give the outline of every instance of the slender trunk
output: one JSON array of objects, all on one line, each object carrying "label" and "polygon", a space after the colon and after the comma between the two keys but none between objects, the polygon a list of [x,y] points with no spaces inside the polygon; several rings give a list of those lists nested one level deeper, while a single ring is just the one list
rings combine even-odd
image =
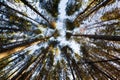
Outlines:
[{"label": "slender trunk", "polygon": [[41,23],[35,20],[30,17],[29,17],[23,13],[15,9],[14,9],[7,5],[1,2],[0,1],[0,5],[2,5],[9,9],[10,9],[18,13],[23,16],[24,16],[29,19],[35,21],[33,22],[37,22],[39,24]]},{"label": "slender trunk", "polygon": [[33,39],[21,41],[16,42],[3,45],[0,46],[0,53],[5,51],[8,50],[18,47],[28,45],[38,41],[43,41],[49,38],[50,37],[46,37],[46,38],[37,39]]},{"label": "slender trunk", "polygon": [[[105,23],[97,25],[96,25],[97,23],[90,25],[85,26],[86,31],[87,30],[95,28],[106,27],[111,27],[112,24],[114,28],[114,25],[119,25],[120,23],[120,22],[113,22],[115,23],[107,24],[109,23]],[[96,26],[94,26],[95,24]],[[90,27],[91,26],[93,27]]]},{"label": "slender trunk", "polygon": [[99,68],[100,67],[95,64],[88,64],[92,66],[92,68],[95,68],[101,73],[105,76],[109,78],[111,80],[115,80],[115,78],[108,73],[106,73],[103,69]]},{"label": "slender trunk", "polygon": [[[80,21],[84,20],[85,18],[92,14],[92,13],[100,9],[101,7],[103,7],[106,5],[110,2],[110,0],[104,0],[103,2],[98,3],[97,5],[90,9],[90,10],[88,9],[85,10],[86,13],[84,14],[84,13],[81,14],[80,12],[80,15],[79,15],[75,18],[75,20],[74,20],[74,24],[79,23],[80,24]],[[84,11],[83,12],[84,12]]]},{"label": "slender trunk", "polygon": [[111,21],[115,19],[119,19],[120,17],[116,17],[118,18],[114,18],[110,20],[97,22],[92,24],[86,25],[85,28],[89,28],[90,26],[99,25],[97,24],[102,25],[109,23],[113,24],[114,23],[120,23],[120,21],[111,23]]},{"label": "slender trunk", "polygon": [[88,35],[84,34],[86,35],[82,34],[84,35],[80,34],[76,34],[71,36],[77,36],[78,38],[78,36],[82,37],[86,37],[91,38],[96,40],[97,39],[105,40],[112,41],[120,41],[120,36],[116,36],[104,35]]},{"label": "slender trunk", "polygon": [[47,18],[46,18],[39,12],[31,5],[29,4],[30,3],[25,0],[21,0],[22,2],[35,12],[45,20],[50,24]]},{"label": "slender trunk", "polygon": [[68,64],[70,68],[73,79],[74,80],[75,80],[75,76],[71,65],[70,61],[66,56],[68,63]]},{"label": "slender trunk", "polygon": [[17,32],[17,31],[21,31],[21,29],[12,28],[6,27],[0,27],[0,30],[7,30]]},{"label": "slender trunk", "polygon": [[106,60],[94,61],[88,61],[80,63],[77,64],[81,64],[94,63],[98,63],[105,62],[118,61],[120,60],[120,58],[115,59]]},{"label": "slender trunk", "polygon": [[25,0],[21,0],[22,2],[35,12],[40,16],[48,23],[50,28],[55,29],[56,26],[54,22],[51,22],[45,17],[37,10],[31,5],[29,4],[30,3]]},{"label": "slender trunk", "polygon": [[[5,21],[3,22],[9,23],[13,25],[15,25],[19,27],[20,26],[24,26],[18,22],[14,21],[7,20],[3,19],[0,19],[0,21]],[[7,14],[2,14],[5,15],[9,15]]]},{"label": "slender trunk", "polygon": [[[17,74],[13,77],[12,80],[20,79],[20,78],[25,78],[27,76],[27,78],[30,78],[30,76],[29,75],[31,75],[35,71],[35,69],[37,69],[39,67],[41,68],[42,66],[41,65],[43,62],[47,53],[47,50],[48,48],[45,49],[45,50],[42,50],[42,52],[41,53],[39,53],[39,55],[36,57],[35,58],[31,57],[30,61],[27,62],[25,65],[24,64],[22,68],[21,67]],[[29,68],[28,68],[31,64],[33,64],[33,62],[35,62],[34,67],[31,68],[31,70],[24,72],[24,74],[22,72]],[[18,75],[22,73],[22,75]],[[38,63],[40,63],[38,64]],[[25,76],[25,75],[27,75]],[[46,50],[46,51],[45,51]],[[36,62],[35,61],[36,61]],[[41,67],[40,66],[41,66]]]},{"label": "slender trunk", "polygon": [[71,48],[67,46],[66,45],[63,49],[63,52],[67,61],[70,68],[73,79],[74,80],[75,80],[75,76],[73,70],[71,62],[71,58],[70,53],[67,52],[67,50],[70,50],[72,52]]},{"label": "slender trunk", "polygon": [[[26,28],[22,26],[24,26],[24,25],[18,22],[14,21],[9,21],[4,19],[0,19],[0,21],[3,21],[7,23],[7,25],[11,26],[8,24],[14,25],[18,27],[20,27],[18,28],[24,31],[26,31]],[[31,24],[33,23],[34,25],[34,23],[28,20],[25,21],[32,23]],[[5,13],[2,15],[7,15],[7,16],[9,15]],[[23,17],[22,19],[24,19]],[[1,10],[0,9],[0,11],[1,11]],[[18,18],[19,18],[19,17],[18,16]],[[3,25],[3,24],[2,23],[2,25]],[[26,26],[27,26],[27,25],[26,24]],[[36,26],[37,26],[37,25],[36,24]]]},{"label": "slender trunk", "polygon": [[77,76],[79,80],[83,80],[83,76],[82,71],[79,66],[76,62],[75,59],[73,59],[71,60],[73,68],[76,73],[76,77]]},{"label": "slender trunk", "polygon": [[84,9],[85,10],[80,13],[77,15],[81,15],[84,14],[88,9],[89,11],[89,9],[94,2],[97,2],[94,0]]}]

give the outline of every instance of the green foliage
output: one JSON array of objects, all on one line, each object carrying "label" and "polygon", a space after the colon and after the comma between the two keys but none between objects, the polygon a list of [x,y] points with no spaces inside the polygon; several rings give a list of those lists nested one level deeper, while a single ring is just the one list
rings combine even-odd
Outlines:
[{"label": "green foliage", "polygon": [[19,23],[20,24],[20,28],[22,28],[28,30],[30,29],[31,25],[31,23],[23,18],[24,17],[20,17],[15,14],[11,14],[13,15],[8,16],[10,22],[16,21],[15,22],[15,23]]},{"label": "green foliage", "polygon": [[49,1],[49,0],[48,1],[40,0],[40,1],[42,8],[46,9],[46,11],[54,17],[57,17],[58,15],[58,5],[60,1],[61,0],[53,0]]},{"label": "green foliage", "polygon": [[76,27],[74,26],[72,21],[68,19],[66,19],[66,26],[67,30],[73,31],[72,30]]},{"label": "green foliage", "polygon": [[[115,5],[120,3],[118,0],[67,0],[67,1],[63,7],[66,6],[65,10],[63,10],[66,14],[63,16],[61,16],[62,12],[59,11],[62,10],[58,8],[62,0],[30,0],[32,1],[26,0],[7,0],[0,3],[0,59],[0,75],[0,79],[7,80],[65,80],[109,80],[107,79],[114,80],[120,80],[119,75],[120,77],[119,71],[120,63],[119,59],[120,47],[120,10],[118,5]],[[59,13],[57,13],[60,12],[60,16]]]},{"label": "green foliage", "polygon": [[81,6],[82,2],[82,0],[69,0],[67,3],[66,12],[68,16],[72,15],[73,14],[77,11],[78,11]]},{"label": "green foliage", "polygon": [[111,11],[109,11],[103,14],[103,16],[101,18],[102,21],[104,21],[116,19],[120,19],[120,9],[118,8],[116,8]]}]

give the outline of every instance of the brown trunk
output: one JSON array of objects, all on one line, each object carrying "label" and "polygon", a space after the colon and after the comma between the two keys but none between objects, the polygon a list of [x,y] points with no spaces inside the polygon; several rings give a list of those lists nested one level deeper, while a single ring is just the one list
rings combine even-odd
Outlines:
[{"label": "brown trunk", "polygon": [[21,0],[22,2],[35,12],[45,20],[50,24],[47,18],[46,18],[39,12],[34,8],[33,7],[33,6],[29,4],[30,3],[25,0]]},{"label": "brown trunk", "polygon": [[104,35],[86,35],[76,34],[71,36],[77,36],[78,38],[78,36],[82,37],[86,37],[91,38],[96,40],[97,39],[105,40],[112,41],[120,41],[120,36],[116,36]]}]

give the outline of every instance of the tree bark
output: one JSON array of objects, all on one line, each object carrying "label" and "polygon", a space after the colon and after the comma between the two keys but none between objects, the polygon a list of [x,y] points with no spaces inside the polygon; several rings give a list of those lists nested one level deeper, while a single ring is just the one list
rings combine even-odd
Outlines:
[{"label": "tree bark", "polygon": [[112,41],[120,41],[120,36],[116,36],[104,35],[90,35],[84,34],[86,35],[82,34],[84,35],[79,34],[75,34],[71,36],[77,36],[78,38],[78,36],[82,37],[86,37],[91,38],[96,40],[97,39],[105,40]]},{"label": "tree bark", "polygon": [[[74,24],[78,23],[79,25],[82,20],[83,22],[83,20],[94,12],[98,10],[102,7],[103,7],[109,3],[111,1],[109,0],[105,0],[99,3],[94,6],[89,10],[89,8],[87,8],[75,18],[74,23]],[[90,4],[92,4],[91,2]],[[89,4],[88,6],[90,6]],[[94,2],[94,1],[93,0],[93,2]],[[86,13],[85,14],[85,12],[86,12]]]},{"label": "tree bark", "polygon": [[22,2],[35,12],[45,20],[50,24],[47,18],[46,18],[39,12],[34,8],[33,7],[33,6],[29,4],[30,3],[25,0],[21,0]]},{"label": "tree bark", "polygon": [[18,13],[23,16],[24,16],[29,19],[34,21],[35,22],[39,23],[39,24],[41,23],[35,20],[30,17],[29,17],[23,13],[15,9],[14,9],[7,5],[1,2],[0,1],[0,5],[6,6],[5,7],[10,9]]},{"label": "tree bark", "polygon": [[46,38],[37,39],[33,39],[21,41],[16,42],[3,45],[0,46],[0,53],[5,51],[8,50],[13,49],[17,47],[28,45],[38,41],[43,41],[49,38],[50,37],[46,37]]}]

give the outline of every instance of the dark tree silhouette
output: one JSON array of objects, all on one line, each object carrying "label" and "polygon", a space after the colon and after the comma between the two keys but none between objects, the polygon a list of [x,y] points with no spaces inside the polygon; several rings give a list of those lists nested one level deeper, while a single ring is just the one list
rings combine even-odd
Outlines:
[{"label": "dark tree silhouette", "polygon": [[120,78],[120,5],[119,7],[120,1],[118,0],[0,0],[0,80],[119,80]]}]

